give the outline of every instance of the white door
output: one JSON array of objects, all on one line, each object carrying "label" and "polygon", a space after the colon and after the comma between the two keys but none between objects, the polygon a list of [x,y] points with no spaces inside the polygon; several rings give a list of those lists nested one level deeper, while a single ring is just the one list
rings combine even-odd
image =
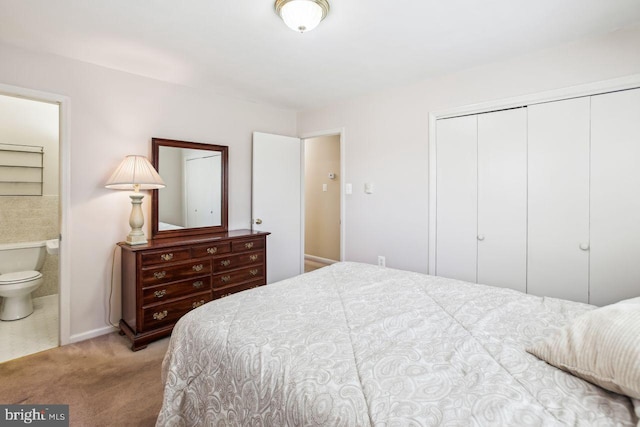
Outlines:
[{"label": "white door", "polygon": [[437,160],[436,173],[436,275],[472,282],[476,282],[477,246],[477,116],[466,116],[437,120],[436,156]]},{"label": "white door", "polygon": [[302,152],[300,139],[291,137],[254,132],[253,137],[253,168],[252,207],[253,229],[272,233],[267,238],[268,247],[267,254],[267,283],[271,283],[301,274],[303,265],[301,209],[302,195]]},{"label": "white door", "polygon": [[640,296],[640,89],[593,96],[591,100],[591,163],[592,167],[591,188],[591,232],[590,303],[597,305],[604,305],[628,298]]},{"label": "white door", "polygon": [[528,165],[529,170],[528,189],[528,270],[527,287],[528,293],[541,296],[548,296],[588,303],[589,271],[589,144],[590,100],[586,97],[528,106]]},{"label": "white door", "polygon": [[514,109],[481,114],[478,117],[478,251],[477,283],[510,288],[526,293],[527,232],[527,108]]}]

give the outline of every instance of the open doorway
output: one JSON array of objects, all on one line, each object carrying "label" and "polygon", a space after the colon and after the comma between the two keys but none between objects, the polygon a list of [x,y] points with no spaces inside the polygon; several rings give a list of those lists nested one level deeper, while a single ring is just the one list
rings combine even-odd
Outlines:
[{"label": "open doorway", "polygon": [[60,270],[58,238],[61,234],[60,217],[60,104],[0,94],[0,317],[0,338],[4,344],[0,349],[0,362],[59,346],[60,341],[60,279]]},{"label": "open doorway", "polygon": [[341,135],[318,136],[304,139],[304,251],[304,271],[308,272],[331,264],[340,261],[342,252],[341,243],[342,181],[341,172]]}]

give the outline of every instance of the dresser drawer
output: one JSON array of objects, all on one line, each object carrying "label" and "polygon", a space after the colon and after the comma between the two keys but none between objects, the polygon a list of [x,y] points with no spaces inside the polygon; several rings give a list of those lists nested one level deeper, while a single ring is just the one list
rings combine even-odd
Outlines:
[{"label": "dresser drawer", "polygon": [[174,265],[161,266],[145,269],[142,270],[142,283],[143,287],[175,281],[200,276],[206,275],[211,273],[211,264],[210,260],[200,260]]},{"label": "dresser drawer", "polygon": [[181,281],[158,285],[157,286],[149,287],[143,289],[143,304],[144,306],[169,300],[175,298],[186,296],[208,290],[210,289],[210,276],[203,276]]},{"label": "dresser drawer", "polygon": [[252,252],[236,255],[232,255],[224,257],[220,257],[213,260],[213,272],[221,272],[244,267],[254,264],[264,264],[264,253],[260,251],[256,252]]},{"label": "dresser drawer", "polygon": [[170,249],[146,252],[141,254],[142,264],[143,268],[145,266],[178,261],[186,260],[191,258],[190,252],[188,248],[184,248],[180,249]]},{"label": "dresser drawer", "polygon": [[240,292],[246,290],[256,288],[263,285],[265,281],[260,281],[256,282],[251,282],[238,285],[229,286],[225,288],[218,289],[213,291],[213,299],[223,298],[232,294]]},{"label": "dresser drawer", "polygon": [[238,270],[231,271],[224,273],[213,275],[212,286],[213,290],[215,290],[226,287],[232,284],[237,284],[249,281],[254,281],[257,279],[264,279],[264,269],[263,265],[254,266]]},{"label": "dresser drawer", "polygon": [[234,253],[252,250],[255,250],[264,248],[264,239],[259,238],[257,239],[246,240],[238,241],[234,241],[232,244],[232,250]]},{"label": "dresser drawer", "polygon": [[143,308],[143,324],[141,328],[142,332],[152,329],[175,323],[178,319],[191,310],[205,304],[212,299],[210,290],[208,291],[175,301],[164,304],[159,304],[151,307]]},{"label": "dresser drawer", "polygon": [[194,246],[191,250],[193,258],[199,258],[228,253],[231,252],[231,247],[230,242],[216,242],[205,245]]}]

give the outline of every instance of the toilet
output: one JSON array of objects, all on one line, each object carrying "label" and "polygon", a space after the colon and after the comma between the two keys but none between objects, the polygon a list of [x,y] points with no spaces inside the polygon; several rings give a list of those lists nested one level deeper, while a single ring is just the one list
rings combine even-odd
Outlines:
[{"label": "toilet", "polygon": [[6,244],[0,244],[0,320],[5,321],[17,320],[29,316],[34,311],[31,293],[43,283],[43,275],[38,271],[42,268],[46,254],[46,241],[29,242]]}]

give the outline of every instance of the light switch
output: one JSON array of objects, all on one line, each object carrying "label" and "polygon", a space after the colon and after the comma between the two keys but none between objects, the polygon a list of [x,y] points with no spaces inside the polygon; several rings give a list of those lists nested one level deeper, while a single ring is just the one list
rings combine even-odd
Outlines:
[{"label": "light switch", "polygon": [[322,191],[325,192],[327,191],[327,184],[325,183],[326,184],[322,184]]},{"label": "light switch", "polygon": [[345,194],[349,195],[352,194],[352,184],[350,183],[346,183],[345,186]]},{"label": "light switch", "polygon": [[364,190],[366,194],[373,194],[374,190],[374,185],[371,183],[365,183]]}]

